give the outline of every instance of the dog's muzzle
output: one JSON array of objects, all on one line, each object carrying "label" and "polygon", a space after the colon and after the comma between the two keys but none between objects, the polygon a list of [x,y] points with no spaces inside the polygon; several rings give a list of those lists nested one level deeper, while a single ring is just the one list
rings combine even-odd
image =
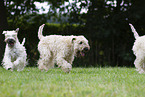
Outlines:
[{"label": "dog's muzzle", "polygon": [[86,46],[84,49],[85,52],[88,52],[89,50],[88,46],[87,48]]},{"label": "dog's muzzle", "polygon": [[13,47],[15,43],[15,40],[11,39],[9,39],[6,41],[10,47]]},{"label": "dog's muzzle", "polygon": [[80,56],[84,57],[86,52],[90,51],[89,50],[88,46],[87,48],[86,46],[82,51],[78,51],[77,54],[77,56],[81,57]]}]

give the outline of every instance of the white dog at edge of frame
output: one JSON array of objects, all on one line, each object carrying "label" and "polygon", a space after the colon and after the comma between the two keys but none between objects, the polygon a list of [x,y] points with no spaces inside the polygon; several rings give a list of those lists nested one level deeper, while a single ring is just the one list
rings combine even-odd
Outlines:
[{"label": "white dog at edge of frame", "polygon": [[139,36],[137,32],[132,24],[129,24],[131,28],[133,33],[134,33],[135,41],[132,49],[134,53],[134,54],[136,57],[135,61],[134,62],[136,68],[139,73],[145,73],[145,35],[143,36]]}]

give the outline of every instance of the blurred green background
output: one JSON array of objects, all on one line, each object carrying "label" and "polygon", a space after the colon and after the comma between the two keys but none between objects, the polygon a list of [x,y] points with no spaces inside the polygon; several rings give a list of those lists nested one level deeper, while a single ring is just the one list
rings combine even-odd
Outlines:
[{"label": "blurred green background", "polygon": [[[92,67],[101,66],[125,66],[130,67],[134,66],[134,62],[135,56],[133,55],[132,48],[135,39],[128,24],[132,22],[140,36],[145,34],[145,0],[0,0],[0,32],[2,33],[3,30],[13,30],[17,28],[20,28],[18,35],[20,43],[25,36],[26,40],[25,46],[27,50],[28,58],[29,62],[29,66],[36,66],[36,63],[39,57],[39,54],[37,50],[37,45],[39,41],[37,36],[37,32],[40,25],[45,24],[47,25],[44,27],[43,34],[46,35],[60,34],[63,35],[84,35],[88,39],[91,48],[89,52],[87,53],[85,57],[79,58],[75,58],[73,65],[81,67],[87,67],[94,66]],[[5,45],[4,40],[4,35],[0,34],[0,45],[1,43],[0,52],[0,60],[2,60],[4,52]],[[44,3],[49,7],[49,9],[44,8]],[[35,3],[40,3],[37,7]],[[37,8],[40,6],[42,8]]]}]

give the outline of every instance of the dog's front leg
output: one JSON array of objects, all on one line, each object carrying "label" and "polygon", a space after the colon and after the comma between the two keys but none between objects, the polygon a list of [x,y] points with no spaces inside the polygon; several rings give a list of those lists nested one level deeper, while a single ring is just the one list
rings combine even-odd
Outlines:
[{"label": "dog's front leg", "polygon": [[26,65],[26,56],[22,56],[24,55],[22,54],[16,57],[18,58],[13,62],[14,64],[14,68],[18,70],[16,71],[22,71]]},{"label": "dog's front leg", "polygon": [[11,61],[11,57],[9,55],[5,55],[2,62],[3,65],[6,70],[11,69],[13,69],[13,63]]},{"label": "dog's front leg", "polygon": [[16,61],[14,61],[14,65],[15,67],[19,65],[20,61],[20,57],[19,59],[18,57]]},{"label": "dog's front leg", "polygon": [[23,63],[25,62],[22,61],[23,59],[24,58],[19,56],[14,62],[15,67],[16,66],[21,65],[23,64],[24,65]]},{"label": "dog's front leg", "polygon": [[72,68],[72,65],[69,63],[63,58],[61,58],[57,57],[56,62],[57,60],[57,64],[60,68],[61,66],[61,69],[65,72],[69,73]]}]

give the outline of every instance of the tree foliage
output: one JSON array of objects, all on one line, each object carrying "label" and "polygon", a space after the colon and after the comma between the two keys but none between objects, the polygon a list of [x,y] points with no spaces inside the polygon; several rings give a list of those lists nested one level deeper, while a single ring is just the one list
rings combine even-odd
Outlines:
[{"label": "tree foliage", "polygon": [[[134,39],[130,29],[127,23],[132,23],[135,27],[141,36],[145,31],[145,10],[144,8],[145,4],[145,0],[75,0],[71,2],[68,0],[13,0],[4,0],[6,9],[8,23],[9,25],[9,29],[14,29],[18,27],[24,30],[19,30],[27,33],[21,35],[20,37],[29,37],[27,44],[27,48],[29,49],[28,53],[33,56],[38,56],[38,52],[36,52],[38,39],[37,38],[37,31],[39,26],[43,23],[47,23],[50,18],[56,19],[62,23],[62,17],[68,19],[66,24],[81,24],[77,28],[70,26],[64,27],[64,28],[60,26],[56,28],[54,27],[55,31],[57,29],[58,33],[55,33],[52,28],[44,31],[48,32],[53,32],[53,33],[46,33],[49,34],[59,34],[68,35],[73,34],[77,35],[82,34],[89,40],[91,46],[91,50],[88,55],[90,57],[84,61],[80,61],[84,63],[83,64],[87,63],[94,66],[94,65],[99,64],[106,65],[110,65],[114,66],[119,65],[121,66],[131,64],[127,66],[133,66],[134,57],[131,50],[133,43]],[[38,10],[34,4],[35,1],[40,2],[48,2],[50,8],[47,14],[37,14]],[[37,60],[38,57],[33,57],[32,60]],[[31,41],[31,37],[35,37],[33,41]],[[76,58],[76,62],[80,62]],[[83,13],[82,10],[87,10]],[[71,32],[75,30],[77,32]],[[30,46],[30,44],[33,45],[34,46]]]}]

